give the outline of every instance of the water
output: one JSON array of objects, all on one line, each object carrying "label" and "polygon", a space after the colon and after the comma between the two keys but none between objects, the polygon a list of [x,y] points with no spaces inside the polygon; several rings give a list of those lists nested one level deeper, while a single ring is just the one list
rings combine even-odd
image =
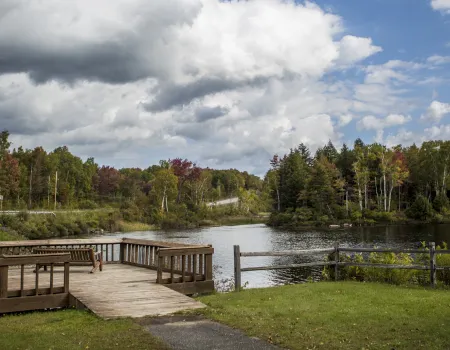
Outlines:
[{"label": "water", "polygon": [[[115,234],[125,237],[199,244],[212,244],[215,250],[214,258],[214,272],[216,280],[233,278],[233,245],[240,245],[241,252],[260,251],[272,251],[321,248],[333,247],[336,240],[343,246],[391,246],[408,248],[417,247],[420,241],[434,241],[438,244],[444,241],[450,243],[450,225],[387,226],[383,227],[364,227],[330,230],[326,229],[308,230],[297,232],[275,229],[260,224],[256,225],[228,226],[205,228],[190,230],[164,231],[152,231]],[[320,279],[322,268],[317,266],[312,268],[303,268],[250,272],[242,272],[242,283],[248,282],[248,287],[263,287],[267,286],[302,282],[309,278]],[[275,265],[298,263],[321,260],[323,256],[300,256],[295,257],[242,257],[242,267]]]}]

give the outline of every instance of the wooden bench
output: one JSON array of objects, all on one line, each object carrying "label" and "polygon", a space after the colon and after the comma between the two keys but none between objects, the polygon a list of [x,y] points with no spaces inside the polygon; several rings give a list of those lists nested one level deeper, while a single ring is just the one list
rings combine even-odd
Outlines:
[{"label": "wooden bench", "polygon": [[[45,254],[66,253],[70,253],[71,258],[70,265],[75,266],[94,266],[90,272],[90,273],[94,273],[98,268],[101,272],[103,268],[103,256],[102,252],[95,252],[93,248],[36,248],[32,250],[34,254]],[[47,266],[43,264],[44,270],[47,270]]]}]

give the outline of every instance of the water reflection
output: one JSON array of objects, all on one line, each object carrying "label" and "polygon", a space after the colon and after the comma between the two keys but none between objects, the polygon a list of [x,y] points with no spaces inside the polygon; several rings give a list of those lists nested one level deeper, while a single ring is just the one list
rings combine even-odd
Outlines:
[{"label": "water reflection", "polygon": [[[215,249],[214,259],[216,278],[231,278],[233,274],[233,245],[240,245],[241,251],[268,251],[306,249],[333,247],[336,240],[343,246],[379,246],[412,247],[416,246],[422,241],[434,241],[438,244],[443,241],[450,242],[450,225],[387,226],[383,227],[361,227],[333,230],[307,230],[300,232],[273,229],[264,225],[245,225],[241,226],[204,228],[195,230],[134,232],[120,235],[128,237],[201,244],[212,244]],[[279,270],[248,272],[243,272],[242,281],[248,283],[250,287],[261,287],[280,284],[297,283],[306,280],[310,277],[317,280],[321,278],[322,266],[312,268],[294,268]],[[274,265],[284,265],[322,260],[323,256],[269,257],[250,257],[242,258],[242,267]]]}]

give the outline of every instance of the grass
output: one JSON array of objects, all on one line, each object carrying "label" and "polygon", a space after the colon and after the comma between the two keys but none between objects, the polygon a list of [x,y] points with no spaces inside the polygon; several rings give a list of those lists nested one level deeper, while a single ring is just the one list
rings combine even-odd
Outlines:
[{"label": "grass", "polygon": [[118,230],[122,232],[146,231],[153,230],[157,229],[157,227],[153,225],[137,222],[128,222],[122,220],[118,222]]},{"label": "grass", "polygon": [[151,335],[138,325],[129,320],[115,320],[105,321],[88,312],[73,310],[66,310],[53,312],[37,312],[18,315],[0,317],[0,327],[1,331],[0,344],[0,349],[28,349],[32,350],[39,349],[62,349],[66,350],[75,349],[94,349],[98,350],[121,349],[148,349],[157,350],[168,349],[165,345]]},{"label": "grass", "polygon": [[434,290],[415,287],[401,287],[384,284],[352,282],[323,282],[259,289],[245,290],[239,293],[217,294],[198,298],[210,307],[195,312],[242,330],[249,334],[290,349],[438,349],[450,348],[450,292],[443,290]]}]

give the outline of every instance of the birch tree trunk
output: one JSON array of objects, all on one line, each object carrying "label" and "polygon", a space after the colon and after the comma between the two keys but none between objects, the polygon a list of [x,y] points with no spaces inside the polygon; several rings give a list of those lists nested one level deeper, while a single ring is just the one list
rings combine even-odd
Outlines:
[{"label": "birch tree trunk", "polygon": [[391,179],[391,184],[389,192],[388,208],[389,213],[391,209],[391,202],[393,187],[393,182]]}]

